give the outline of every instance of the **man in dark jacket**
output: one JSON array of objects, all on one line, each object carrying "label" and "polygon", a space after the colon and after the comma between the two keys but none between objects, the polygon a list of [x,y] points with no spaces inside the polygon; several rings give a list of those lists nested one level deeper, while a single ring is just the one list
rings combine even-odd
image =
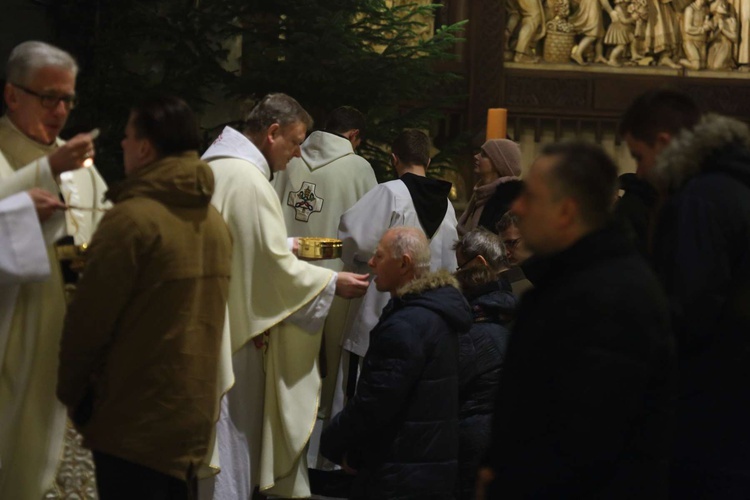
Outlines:
[{"label": "man in dark jacket", "polygon": [[174,97],[146,99],[132,110],[122,143],[127,180],[106,194],[116,204],[102,220],[92,239],[83,275],[65,321],[61,344],[57,394],[84,438],[84,444],[93,450],[100,499],[188,499],[189,483],[205,458],[219,408],[218,367],[231,264],[231,235],[220,215],[210,204],[215,181],[210,167],[197,156],[200,139],[197,121],[186,103]]},{"label": "man in dark jacket", "polygon": [[454,279],[446,270],[430,273],[430,244],[421,230],[409,227],[399,227],[387,230],[369,262],[378,291],[389,292],[392,297],[371,334],[371,340],[355,395],[324,431],[321,441],[321,454],[356,474],[351,498],[432,498],[454,498],[457,474],[458,438],[458,335],[469,330],[472,320],[471,312]]},{"label": "man in dark jacket", "polygon": [[[750,498],[750,393],[746,382],[750,377],[750,318],[748,305],[750,301],[750,133],[744,123],[725,117],[707,114],[672,131],[663,125],[655,131],[667,139],[654,158],[647,178],[662,196],[662,206],[655,228],[652,248],[654,265],[667,293],[678,350],[679,380],[675,444],[671,490],[674,499],[720,498],[725,499]],[[646,124],[662,124],[654,115],[654,109],[677,117],[690,107],[687,95],[677,102],[666,90],[642,95],[634,102],[623,120],[623,128],[637,130]]]},{"label": "man in dark jacket", "polygon": [[505,499],[560,498],[665,498],[667,493],[669,438],[671,423],[673,372],[673,344],[669,329],[666,301],[647,265],[619,232],[607,226],[617,186],[617,168],[599,147],[582,143],[564,143],[547,146],[531,167],[524,190],[511,209],[519,216],[519,228],[528,246],[536,255],[547,257],[548,267],[522,299],[500,382],[487,468],[480,475],[489,482],[488,497]]}]

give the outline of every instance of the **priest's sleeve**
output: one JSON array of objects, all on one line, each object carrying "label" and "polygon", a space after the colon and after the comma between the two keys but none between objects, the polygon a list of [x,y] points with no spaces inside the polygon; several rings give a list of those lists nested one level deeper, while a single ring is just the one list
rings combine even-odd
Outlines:
[{"label": "priest's sleeve", "polygon": [[42,188],[53,193],[58,193],[59,189],[57,184],[51,171],[47,157],[43,157],[15,171],[11,168],[6,159],[0,151],[0,199],[36,187]]}]

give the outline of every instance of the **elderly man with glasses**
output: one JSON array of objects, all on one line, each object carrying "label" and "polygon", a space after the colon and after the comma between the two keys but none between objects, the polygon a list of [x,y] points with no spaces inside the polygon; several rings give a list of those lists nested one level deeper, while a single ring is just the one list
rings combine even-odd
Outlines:
[{"label": "elderly man with glasses", "polygon": [[[88,241],[101,214],[94,210],[69,210],[65,213],[58,211],[42,224],[42,230],[50,259],[51,276],[43,282],[22,285],[13,304],[9,304],[10,318],[0,318],[0,417],[0,498],[42,498],[43,492],[50,488],[63,448],[63,439],[66,427],[65,408],[56,400],[55,391],[58,350],[65,311],[65,300],[60,269],[54,258],[53,244],[61,237],[72,236],[78,245]],[[39,187],[70,204],[91,209],[106,190],[106,185],[93,166],[79,170],[94,154],[92,134],[79,134],[66,143],[58,137],[75,105],[76,61],[67,53],[46,43],[30,41],[16,46],[9,57],[4,91],[7,113],[0,120],[0,198]],[[3,247],[0,252],[7,253],[12,249]]]}]

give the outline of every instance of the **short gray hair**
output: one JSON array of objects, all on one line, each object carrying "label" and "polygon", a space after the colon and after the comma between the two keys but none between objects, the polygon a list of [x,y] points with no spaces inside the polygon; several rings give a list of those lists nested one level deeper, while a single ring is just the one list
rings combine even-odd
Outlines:
[{"label": "short gray hair", "polygon": [[430,270],[431,255],[429,242],[422,230],[414,227],[402,226],[389,229],[388,231],[394,235],[391,244],[390,250],[393,258],[399,259],[406,255],[410,255],[414,263],[414,275],[418,278]]},{"label": "short gray hair", "polygon": [[493,233],[483,227],[479,227],[465,233],[460,240],[455,242],[453,249],[457,251],[460,250],[465,258],[475,258],[480,255],[486,260],[490,270],[496,273],[504,268],[508,266],[507,253],[502,240],[499,235]]},{"label": "short gray hair", "polygon": [[38,41],[28,41],[15,46],[10,55],[6,67],[6,78],[11,84],[28,85],[38,70],[50,66],[62,68],[70,71],[76,78],[78,71],[78,66],[74,58],[68,52],[46,43]]},{"label": "short gray hair", "polygon": [[251,134],[264,131],[274,123],[278,123],[282,128],[294,123],[300,122],[304,124],[309,131],[313,126],[313,119],[301,105],[292,97],[282,93],[273,93],[265,96],[250,112],[245,121],[245,132]]}]

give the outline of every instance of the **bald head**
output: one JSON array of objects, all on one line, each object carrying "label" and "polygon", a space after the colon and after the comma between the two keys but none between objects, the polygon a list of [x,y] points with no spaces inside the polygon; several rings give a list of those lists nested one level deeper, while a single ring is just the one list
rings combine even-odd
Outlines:
[{"label": "bald head", "polygon": [[374,280],[378,291],[386,291],[394,295],[398,289],[429,271],[431,258],[429,242],[424,233],[420,229],[411,227],[399,227],[390,229],[384,233],[373,256],[368,263],[376,276]]}]

